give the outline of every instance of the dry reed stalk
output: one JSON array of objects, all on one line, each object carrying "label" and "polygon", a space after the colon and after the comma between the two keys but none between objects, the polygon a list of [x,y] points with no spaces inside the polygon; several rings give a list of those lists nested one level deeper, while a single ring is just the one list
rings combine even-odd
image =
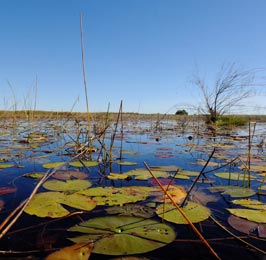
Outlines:
[{"label": "dry reed stalk", "polygon": [[[38,183],[35,187],[28,199],[27,199],[20,204],[3,222],[0,226],[0,231],[1,231],[0,235],[0,239],[3,237],[14,224],[22,214],[24,211],[24,210],[28,205],[38,190],[41,185],[51,176],[54,174],[55,170],[54,170],[51,172],[47,171],[47,172],[43,177]],[[11,221],[8,225],[6,224],[10,221]],[[15,215],[14,219],[11,218]]]},{"label": "dry reed stalk", "polygon": [[221,259],[218,255],[210,245],[207,241],[197,229],[195,226],[186,215],[182,209],[178,205],[174,200],[173,198],[168,192],[162,185],[155,175],[153,173],[145,161],[144,164],[145,166],[152,176],[161,189],[170,200],[179,212],[184,218],[192,229],[198,236],[203,243],[210,251],[215,258],[221,260]]}]

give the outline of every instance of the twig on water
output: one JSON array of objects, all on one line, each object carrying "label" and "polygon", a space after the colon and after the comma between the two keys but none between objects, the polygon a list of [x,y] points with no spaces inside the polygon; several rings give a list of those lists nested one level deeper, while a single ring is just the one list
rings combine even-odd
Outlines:
[{"label": "twig on water", "polygon": [[[41,185],[51,176],[54,174],[55,170],[54,170],[51,172],[47,171],[47,172],[43,177],[38,183],[32,192],[30,196],[19,205],[1,224],[0,227],[0,239],[3,237],[14,224],[22,214],[24,211],[24,210],[28,205],[38,190]],[[11,218],[14,216],[15,216],[13,219]],[[9,224],[7,223],[10,221],[11,221]]]}]

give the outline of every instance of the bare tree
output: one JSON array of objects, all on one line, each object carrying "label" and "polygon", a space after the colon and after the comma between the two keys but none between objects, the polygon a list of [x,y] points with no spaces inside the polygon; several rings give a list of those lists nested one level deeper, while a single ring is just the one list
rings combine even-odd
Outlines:
[{"label": "bare tree", "polygon": [[235,63],[230,63],[232,64],[222,66],[218,74],[213,86],[209,87],[201,77],[197,75],[193,77],[193,82],[200,90],[203,96],[204,102],[204,108],[202,108],[203,113],[207,115],[208,122],[212,122],[215,123],[220,116],[224,114],[237,105],[242,101],[247,98],[253,96],[253,89],[255,78],[256,70],[242,70],[236,67]]}]

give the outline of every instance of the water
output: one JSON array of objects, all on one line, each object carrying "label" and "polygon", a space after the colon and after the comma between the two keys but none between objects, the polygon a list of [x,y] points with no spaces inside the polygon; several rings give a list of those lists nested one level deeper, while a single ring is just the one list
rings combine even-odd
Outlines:
[{"label": "water", "polygon": [[[258,238],[256,229],[251,237],[234,229],[226,222],[230,214],[225,208],[232,207],[232,197],[210,192],[209,187],[219,185],[228,185],[228,180],[216,177],[214,173],[224,171],[241,172],[240,166],[247,157],[248,153],[248,139],[249,132],[247,127],[228,132],[215,135],[207,131],[202,124],[195,122],[180,123],[175,121],[165,120],[159,125],[152,121],[125,122],[123,130],[119,125],[113,148],[113,163],[103,166],[104,155],[100,153],[103,142],[109,152],[114,128],[109,129],[104,140],[100,142],[95,139],[94,144],[97,151],[92,154],[92,160],[101,160],[101,165],[96,167],[78,169],[88,174],[93,187],[102,186],[120,187],[140,185],[153,186],[152,180],[109,180],[105,178],[110,172],[125,173],[135,168],[144,168],[144,161],[150,166],[166,166],[173,165],[185,170],[200,172],[215,147],[216,151],[210,161],[214,166],[207,165],[205,177],[201,176],[193,189],[190,198],[199,201],[207,206],[211,211],[213,216],[225,227],[238,236],[265,251],[266,247],[265,238]],[[23,177],[23,174],[37,172],[47,172],[42,164],[53,161],[60,161],[69,162],[75,155],[70,143],[78,142],[82,143],[86,141],[86,134],[79,135],[74,122],[70,122],[62,127],[56,122],[36,122],[36,129],[31,129],[26,122],[21,122],[17,128],[11,128],[2,127],[0,139],[2,165],[8,162],[13,163],[16,167],[0,169],[1,187],[15,187],[17,192],[0,196],[5,204],[0,214],[1,223],[22,201],[28,197],[36,185],[38,180]],[[59,220],[52,220],[48,218],[40,218],[23,213],[9,231],[0,242],[1,258],[26,259],[41,259],[54,248],[59,248],[72,244],[67,238],[69,234],[66,229],[83,220],[105,215],[104,206],[97,206],[93,211],[77,216]],[[176,240],[167,246],[141,255],[150,259],[215,259],[210,252],[188,225],[172,224],[177,232]],[[250,248],[227,233],[210,218],[195,225],[222,259],[234,259],[242,257],[244,259],[265,259],[264,255]],[[265,147],[258,146],[265,137],[265,124],[258,124],[252,137],[251,164],[265,165],[266,156]],[[172,184],[180,185],[188,191],[196,177],[191,177],[187,180],[183,179],[174,179]],[[39,130],[43,135],[43,140],[37,139],[28,143],[26,138],[30,133]],[[263,177],[254,171],[257,180],[251,181],[251,187],[257,191],[261,184]],[[122,156],[122,161],[135,162],[136,166],[120,165],[116,162],[120,156],[121,147],[124,152]],[[92,254],[90,259],[110,259],[114,256]],[[260,196],[256,194],[250,198],[266,203],[265,196]],[[242,181],[230,180],[231,185],[242,185]],[[224,167],[229,161],[238,157],[242,159]],[[10,250],[21,253],[2,254]],[[171,172],[168,181],[172,180],[175,172]],[[64,169],[75,169],[65,164]],[[46,191],[42,186],[39,191]],[[137,204],[144,204],[143,200]],[[73,212],[73,208],[68,208]]]}]

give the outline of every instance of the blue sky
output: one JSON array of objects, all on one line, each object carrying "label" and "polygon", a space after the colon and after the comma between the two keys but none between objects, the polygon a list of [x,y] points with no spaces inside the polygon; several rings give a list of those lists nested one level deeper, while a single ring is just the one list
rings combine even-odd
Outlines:
[{"label": "blue sky", "polygon": [[[85,50],[85,63],[87,79],[89,106],[91,112],[106,111],[110,102],[110,111],[118,111],[122,99],[124,111],[146,113],[174,113],[178,108],[198,107],[201,101],[200,92],[191,82],[192,76],[197,72],[211,84],[222,64],[234,62],[240,67],[247,69],[266,68],[266,0],[260,0],[58,0],[0,0],[0,88],[1,94],[0,109],[12,109],[15,101],[19,109],[31,109],[35,100],[39,110],[65,111],[86,111],[85,96],[82,73],[80,33],[79,22],[81,11],[83,15],[83,27]],[[238,108],[241,113],[266,113],[265,94],[244,103],[245,107]],[[35,99],[33,88],[37,85],[37,98]]]}]

